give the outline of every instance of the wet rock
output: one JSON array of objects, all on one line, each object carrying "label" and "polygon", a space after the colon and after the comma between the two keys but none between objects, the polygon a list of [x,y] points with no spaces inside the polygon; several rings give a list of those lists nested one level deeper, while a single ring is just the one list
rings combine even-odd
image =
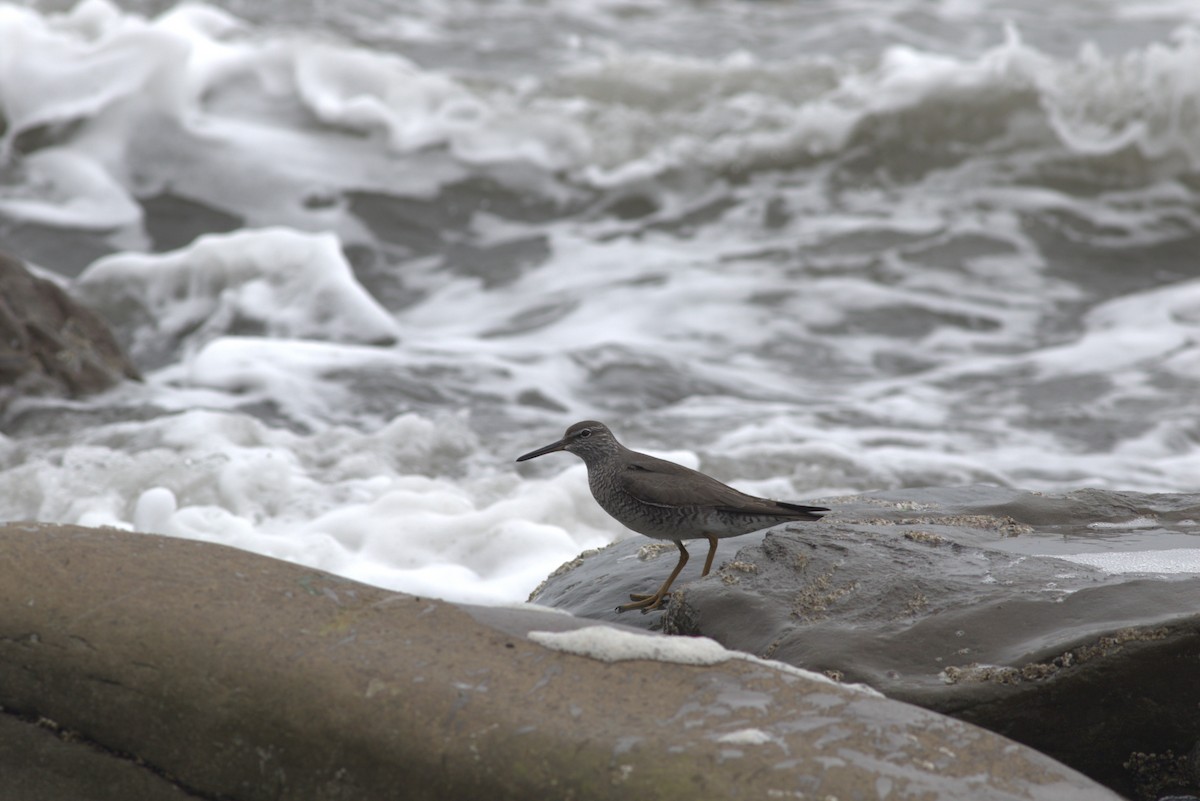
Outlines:
[{"label": "wet rock", "polygon": [[[1104,801],[1117,797],[1046,757],[972,725],[817,677],[733,655],[710,641],[663,637],[538,610],[467,607],[403,595],[217,545],[116,531],[13,523],[0,531],[0,722],[0,766],[7,786],[33,788],[27,798],[47,798],[14,730],[36,719],[70,737],[63,750],[85,743],[99,755],[148,772],[198,797],[230,799],[630,799],[811,798],[1044,799],[1048,801]],[[139,789],[129,782],[107,794],[98,789],[87,797],[96,801],[157,801],[165,796],[158,781]]]},{"label": "wet rock", "polygon": [[138,378],[138,373],[122,352],[111,332],[98,315],[74,301],[54,282],[33,275],[17,258],[0,252],[0,410],[19,395],[57,395],[75,397],[103,390],[126,378]]},{"label": "wet rock", "polygon": [[[581,616],[714,639],[729,647],[874,687],[887,695],[975,723],[1031,746],[1130,796],[1146,784],[1148,773],[1127,767],[1133,754],[1186,754],[1200,738],[1200,496],[1136,494],[1090,490],[1055,496],[989,487],[900,491],[821,501],[836,511],[819,523],[789,524],[722,543],[713,574],[700,581],[692,559],[665,613],[616,615],[614,608],[630,592],[652,591],[674,565],[674,546],[667,542],[667,558],[644,560],[637,555],[647,541],[638,537],[589,556],[544,583],[535,600]],[[1192,564],[1191,573],[1105,572],[1102,564],[1169,565],[1173,555]]]}]

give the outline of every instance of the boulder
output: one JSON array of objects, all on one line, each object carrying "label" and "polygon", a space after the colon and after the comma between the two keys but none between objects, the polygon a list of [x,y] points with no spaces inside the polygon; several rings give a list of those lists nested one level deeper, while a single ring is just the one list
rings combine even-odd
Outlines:
[{"label": "boulder", "polygon": [[56,764],[67,764],[82,745],[122,770],[153,774],[140,787],[125,774],[111,792],[84,796],[97,801],[152,801],[177,796],[231,799],[618,799],[829,798],[1026,799],[1104,801],[1118,797],[1039,753],[972,725],[792,668],[731,653],[710,640],[662,636],[541,610],[470,607],[395,593],[223,546],[112,530],[34,524],[0,526],[0,739],[0,769],[7,785],[24,787],[28,798],[53,798],[27,751],[33,724],[62,738]]},{"label": "boulder", "polygon": [[25,719],[13,714],[0,714],[0,771],[3,781],[0,797],[17,801],[111,801],[116,798],[134,801],[186,801],[202,798],[185,791],[176,784],[130,759],[117,757],[63,731],[46,719]]},{"label": "boulder", "polygon": [[699,581],[695,558],[684,572],[665,612],[619,615],[613,608],[630,592],[653,590],[675,562],[675,549],[636,538],[582,558],[550,579],[535,593],[537,601],[585,617],[718,640],[724,646],[876,688],[887,695],[991,729],[1043,752],[1124,794],[1133,795],[1151,786],[1196,793],[1195,768],[1187,758],[1200,738],[1200,496],[1088,491],[1051,495],[990,487],[890,491],[822,502],[836,511],[818,523],[787,524],[722,543],[713,573]]},{"label": "boulder", "polygon": [[124,355],[112,333],[98,315],[74,301],[54,282],[34,275],[17,259],[0,251],[0,411],[15,397],[22,395],[55,395],[75,397],[103,390],[126,378],[138,378],[137,371]]}]

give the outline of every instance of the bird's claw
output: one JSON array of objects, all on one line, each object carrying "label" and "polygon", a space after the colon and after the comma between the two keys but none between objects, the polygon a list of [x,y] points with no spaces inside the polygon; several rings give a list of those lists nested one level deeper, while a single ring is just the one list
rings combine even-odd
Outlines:
[{"label": "bird's claw", "polygon": [[644,613],[661,608],[666,597],[666,594],[646,595],[630,594],[634,601],[628,604],[617,606],[615,610],[618,613],[639,609]]}]

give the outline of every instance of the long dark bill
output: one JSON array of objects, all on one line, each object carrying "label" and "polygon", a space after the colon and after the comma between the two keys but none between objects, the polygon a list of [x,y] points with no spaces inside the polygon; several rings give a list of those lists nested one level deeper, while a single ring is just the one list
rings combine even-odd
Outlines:
[{"label": "long dark bill", "polygon": [[515,461],[519,462],[535,458],[553,452],[563,450],[566,443],[565,439],[553,443],[518,457]]}]

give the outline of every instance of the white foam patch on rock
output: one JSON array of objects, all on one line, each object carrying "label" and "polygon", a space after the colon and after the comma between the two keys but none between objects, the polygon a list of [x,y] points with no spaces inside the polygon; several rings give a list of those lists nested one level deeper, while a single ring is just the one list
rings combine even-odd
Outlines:
[{"label": "white foam patch on rock", "polygon": [[756,728],[747,728],[725,734],[717,738],[717,742],[725,744],[746,745],[759,745],[771,742],[774,738],[768,733]]},{"label": "white foam patch on rock", "polygon": [[1140,516],[1127,521],[1113,522],[1104,521],[1089,523],[1087,527],[1091,529],[1099,530],[1112,529],[1120,530],[1133,529],[1154,528],[1160,525],[1158,521],[1151,517]]},{"label": "white foam patch on rock", "polygon": [[1112,574],[1135,573],[1162,574],[1200,574],[1200,549],[1168,549],[1152,551],[1088,553],[1063,555],[1055,554],[1055,558],[1098,568]]},{"label": "white foam patch on rock", "polygon": [[674,637],[658,634],[629,631],[602,625],[596,625],[565,632],[531,631],[527,635],[530,640],[550,649],[587,657],[610,663],[624,661],[645,660],[697,666],[711,666],[733,659],[745,661],[806,679],[879,696],[875,690],[860,684],[840,684],[824,675],[779,662],[763,659],[744,653],[727,649],[715,641],[705,637]]},{"label": "white foam patch on rock", "polygon": [[712,639],[700,637],[671,637],[645,634],[603,626],[590,626],[565,632],[529,631],[528,639],[551,649],[588,657],[611,663],[620,661],[647,660],[692,665],[714,665],[737,657],[736,653],[728,650]]}]

